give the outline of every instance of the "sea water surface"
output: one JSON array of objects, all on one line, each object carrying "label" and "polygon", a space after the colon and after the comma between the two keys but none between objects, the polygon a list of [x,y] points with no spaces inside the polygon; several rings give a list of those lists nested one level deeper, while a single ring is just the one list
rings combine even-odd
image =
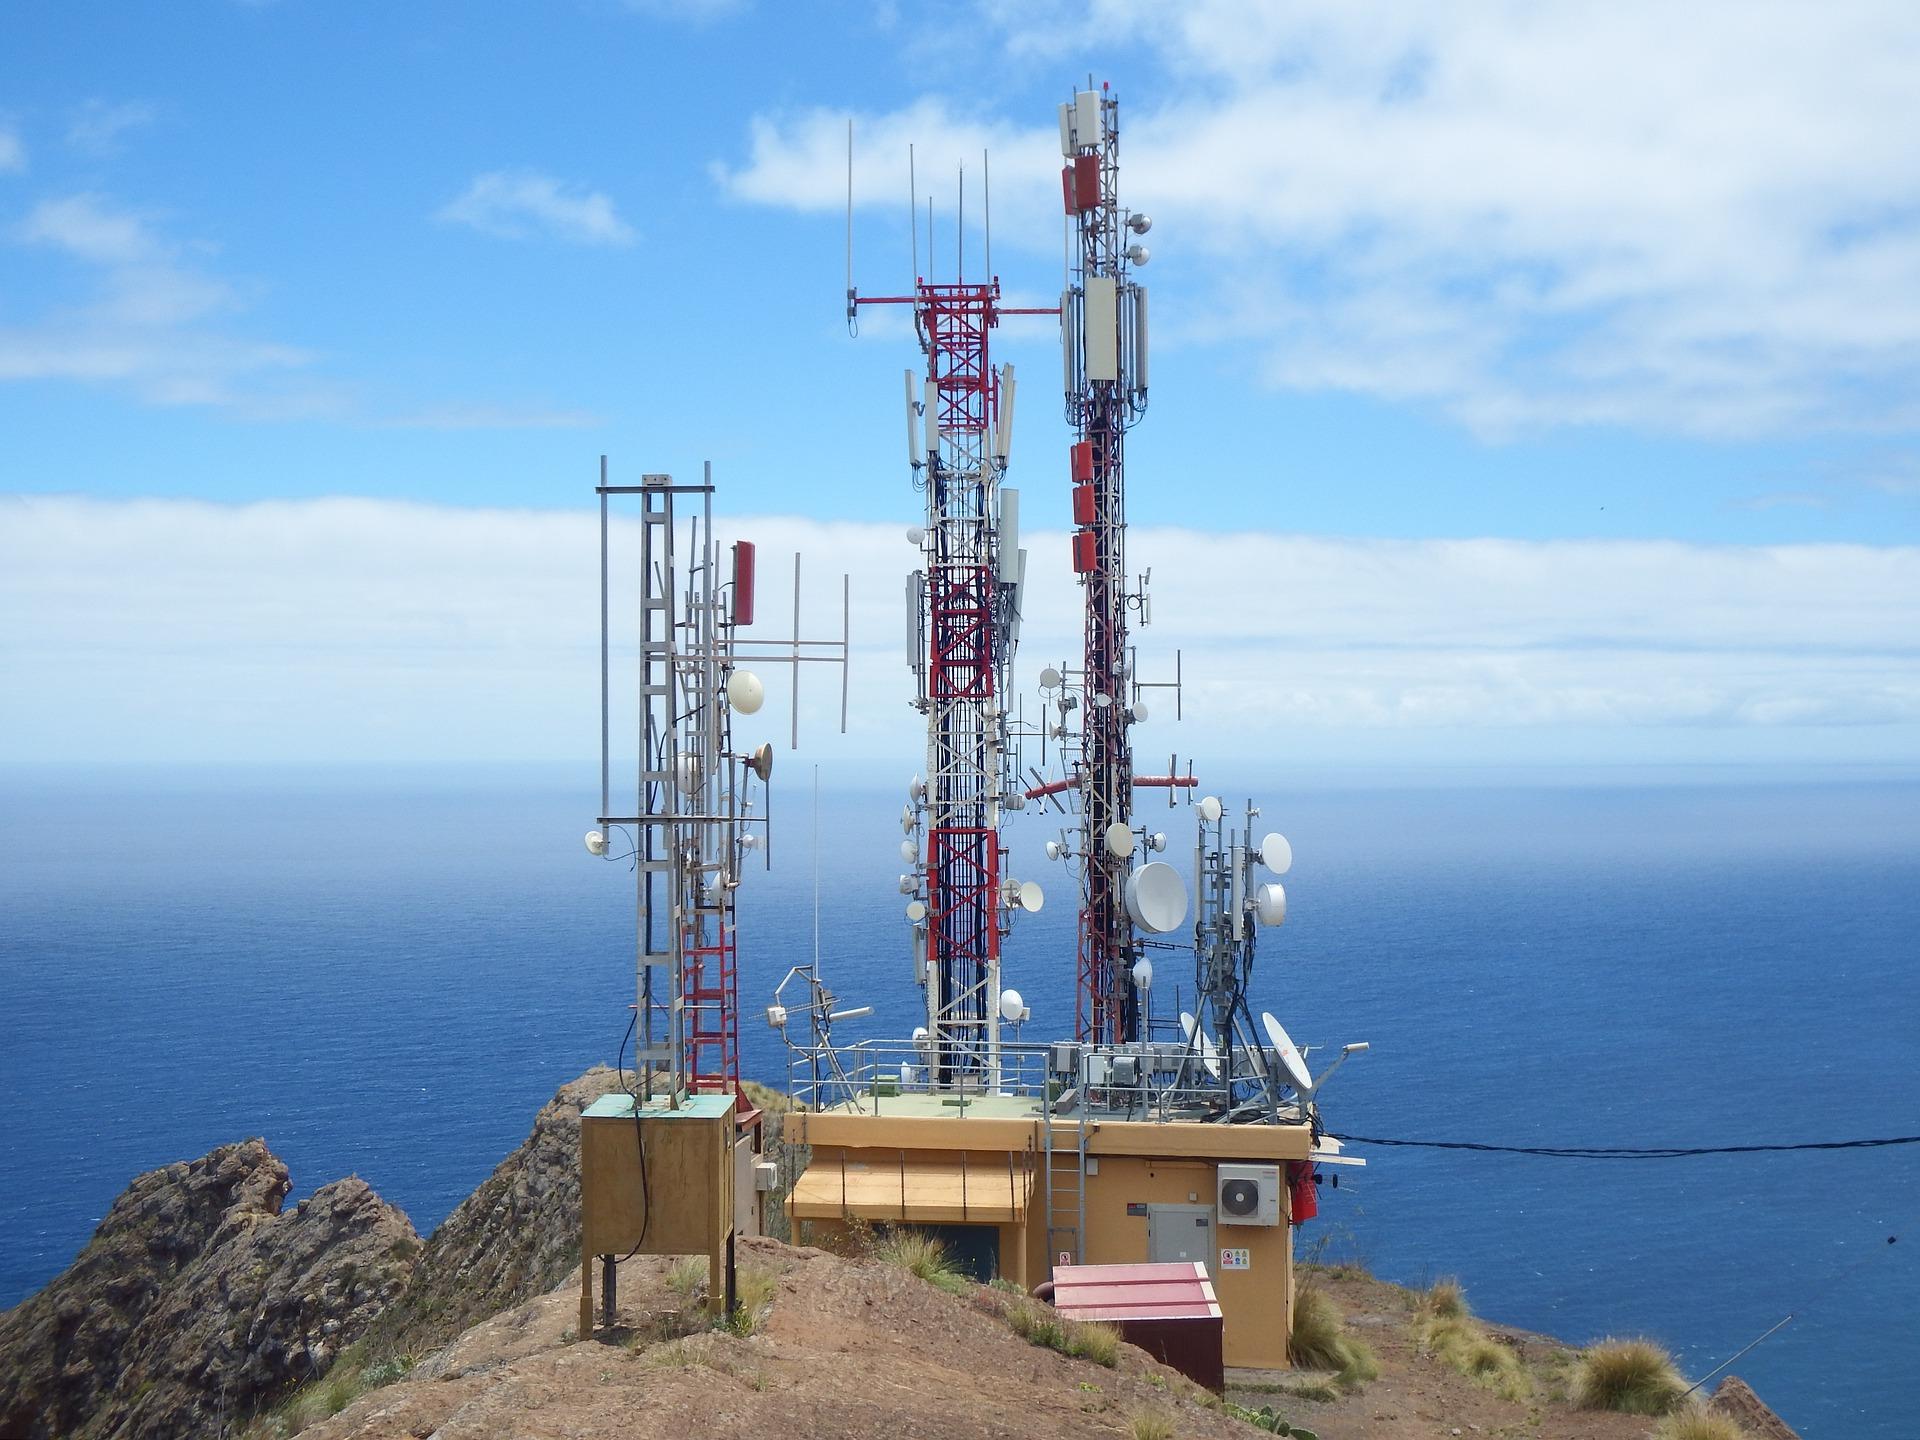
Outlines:
[{"label": "sea water surface", "polygon": [[[626,869],[585,855],[596,776],[581,771],[0,773],[0,1305],[15,1304],[66,1265],[134,1173],[257,1133],[291,1166],[297,1195],[358,1172],[428,1232],[516,1144],[557,1084],[618,1050],[630,1000],[632,896]],[[1372,1044],[1325,1091],[1322,1110],[1335,1133],[1533,1145],[1724,1145],[1920,1134],[1920,783],[1896,779],[1778,783],[1684,783],[1267,784],[1254,797],[1295,846],[1287,924],[1263,937],[1253,1007],[1276,1011],[1303,1045]],[[1913,1367],[1920,1350],[1920,1147],[1616,1162],[1360,1147],[1369,1168],[1344,1175],[1302,1237],[1408,1284],[1458,1274],[1482,1315],[1571,1339],[1644,1332],[1665,1341],[1693,1375],[1709,1370],[1786,1315],[1796,1318],[1734,1367],[1811,1440],[1911,1440]],[[917,1008],[896,881],[899,793],[828,786],[819,803],[820,955],[835,991],[877,1013],[842,1036],[906,1034]],[[783,1051],[757,1015],[785,967],[814,953],[815,821],[804,771],[788,768],[772,865],[742,892],[747,1069],[779,1082]],[[1066,875],[1037,855],[1050,827],[1029,817],[1015,824],[1015,870],[1046,883],[1050,902],[1008,941],[1007,976],[1034,1009],[1027,1039],[1070,1030],[1073,908]],[[1188,865],[1190,818],[1168,812],[1169,857]],[[1155,1003],[1171,1006],[1183,965],[1161,957]]]}]

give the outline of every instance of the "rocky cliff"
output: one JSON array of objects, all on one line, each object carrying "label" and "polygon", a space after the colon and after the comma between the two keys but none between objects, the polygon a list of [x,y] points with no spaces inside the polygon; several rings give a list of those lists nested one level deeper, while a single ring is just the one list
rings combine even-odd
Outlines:
[{"label": "rocky cliff", "polygon": [[291,1186],[286,1167],[256,1138],[139,1176],[118,1199],[74,1264],[40,1293],[0,1317],[0,1434],[9,1437],[156,1437],[213,1434],[275,1395],[320,1373],[398,1296],[421,1248],[410,1222],[357,1178],[336,1181],[285,1213],[281,1205]]}]

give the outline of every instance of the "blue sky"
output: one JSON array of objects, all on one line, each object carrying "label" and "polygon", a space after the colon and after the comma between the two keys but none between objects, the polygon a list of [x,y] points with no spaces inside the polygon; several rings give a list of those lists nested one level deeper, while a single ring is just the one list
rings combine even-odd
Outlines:
[{"label": "blue sky", "polygon": [[[856,283],[897,290],[908,270],[904,146],[913,139],[944,265],[953,257],[955,167],[965,160],[977,226],[979,150],[992,147],[995,267],[1011,293],[1045,302],[1060,282],[1052,104],[1090,71],[1122,95],[1126,199],[1153,214],[1154,408],[1130,442],[1131,510],[1139,524],[1225,538],[1243,532],[1336,541],[1591,542],[1592,595],[1616,572],[1638,588],[1537,635],[1526,618],[1559,607],[1550,575],[1513,600],[1524,679],[1562,672],[1537,725],[1612,732],[1596,753],[1708,754],[1757,725],[1785,755],[1815,716],[1823,757],[1920,758],[1920,678],[1910,637],[1920,602],[1920,159],[1909,134],[1920,30],[1908,7],[1554,6],[1011,4],[912,6],[589,0],[531,6],[208,1],[159,7],[73,3],[10,6],[0,56],[0,493],[106,502],[99,525],[136,524],[134,497],[245,504],[343,495],[497,511],[583,506],[602,451],[634,470],[715,464],[731,511],[898,527],[915,506],[899,463],[898,378],[912,343],[883,323],[852,341],[842,323],[845,120],[856,132]],[[1346,651],[1398,644],[1386,626],[1476,585],[1466,552],[1426,550],[1422,561],[1334,566],[1326,584],[1403,587],[1337,598],[1350,628],[1240,637]],[[108,623],[118,601],[76,514],[12,505],[14,635],[92,572],[78,610]],[[1067,500],[1051,331],[1031,322],[1000,337],[1024,379],[1014,458],[1030,529],[1064,526]],[[1379,679],[1362,704],[1286,709],[1309,729],[1383,728],[1420,751],[1417,680]],[[242,582],[219,512],[185,509],[202,584]],[[1679,660],[1614,705],[1584,700],[1656,653],[1717,655],[1727,674]],[[58,728],[48,712],[12,715],[15,754],[38,754]],[[42,676],[96,694],[114,660],[103,637],[74,629],[68,649],[101,643],[93,681]],[[1445,723],[1510,728],[1494,691]],[[407,509],[364,522],[430,533],[446,518]],[[1797,579],[1781,587],[1741,559],[1779,552]],[[196,751],[186,700],[168,710],[179,756]],[[1206,596],[1179,625],[1204,649]],[[1658,647],[1626,611],[1667,616]],[[492,749],[564,747],[514,732]],[[143,593],[176,593],[183,576],[155,574]]]}]

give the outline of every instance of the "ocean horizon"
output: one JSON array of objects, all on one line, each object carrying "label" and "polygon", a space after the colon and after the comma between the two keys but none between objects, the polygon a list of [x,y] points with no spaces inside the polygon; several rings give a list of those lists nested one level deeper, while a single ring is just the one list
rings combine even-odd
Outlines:
[{"label": "ocean horizon", "polygon": [[[631,876],[580,846],[598,804],[592,764],[566,767],[0,769],[0,1002],[11,1023],[0,1053],[0,1306],[13,1306],[64,1268],[135,1173],[258,1134],[291,1166],[296,1196],[355,1172],[428,1232],[515,1146],[559,1083],[618,1054],[631,994]],[[1645,767],[1604,771],[1340,773],[1261,781],[1252,796],[1295,847],[1287,924],[1263,939],[1251,999],[1314,1048],[1369,1041],[1322,1097],[1333,1133],[1509,1145],[1714,1146],[1868,1138],[1920,1131],[1920,774],[1897,767],[1805,771]],[[1607,1334],[1652,1334],[1699,1377],[1790,1313],[1796,1318],[1733,1367],[1807,1437],[1908,1437],[1904,1377],[1920,1322],[1911,1222],[1920,1206],[1920,1147],[1613,1162],[1356,1146],[1369,1168],[1344,1174],[1298,1240],[1407,1284],[1456,1274],[1483,1316],[1579,1343]],[[906,1034],[917,1005],[897,887],[899,788],[822,770],[817,888],[811,777],[800,755],[779,776],[772,864],[740,892],[746,1073],[784,1084],[780,1041],[757,1017],[786,966],[814,955],[814,897],[823,973],[844,1002],[876,1008],[841,1038]],[[1038,854],[1055,826],[1028,815],[1009,825],[1014,872],[1045,884],[1049,903],[1007,940],[1005,978],[1032,1006],[1029,1040],[1071,1030],[1074,908],[1066,874]],[[1158,1012],[1190,981],[1170,956],[1154,981]],[[1192,822],[1168,811],[1169,859],[1189,864]]]}]

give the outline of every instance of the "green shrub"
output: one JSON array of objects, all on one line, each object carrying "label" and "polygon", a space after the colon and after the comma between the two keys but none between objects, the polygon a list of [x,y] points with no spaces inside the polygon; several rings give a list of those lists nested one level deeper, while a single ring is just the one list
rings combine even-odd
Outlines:
[{"label": "green shrub", "polygon": [[1577,1408],[1647,1415],[1664,1415],[1676,1408],[1688,1389],[1666,1349],[1647,1339],[1618,1339],[1609,1337],[1586,1349],[1577,1362],[1571,1386],[1571,1398]]},{"label": "green shrub", "polygon": [[1464,1315],[1430,1318],[1417,1327],[1417,1338],[1422,1348],[1455,1370],[1514,1402],[1524,1400],[1532,1394],[1532,1381],[1518,1354],[1509,1346],[1491,1337],[1479,1323]]},{"label": "green shrub", "polygon": [[1129,1432],[1133,1440],[1171,1440],[1175,1433],[1174,1421],[1166,1412],[1156,1409],[1139,1409],[1131,1413],[1128,1419]]},{"label": "green shrub", "polygon": [[777,1276],[770,1270],[762,1266],[750,1265],[737,1269],[735,1283],[735,1309],[725,1322],[726,1328],[736,1335],[749,1335],[754,1333],[777,1292]]}]

